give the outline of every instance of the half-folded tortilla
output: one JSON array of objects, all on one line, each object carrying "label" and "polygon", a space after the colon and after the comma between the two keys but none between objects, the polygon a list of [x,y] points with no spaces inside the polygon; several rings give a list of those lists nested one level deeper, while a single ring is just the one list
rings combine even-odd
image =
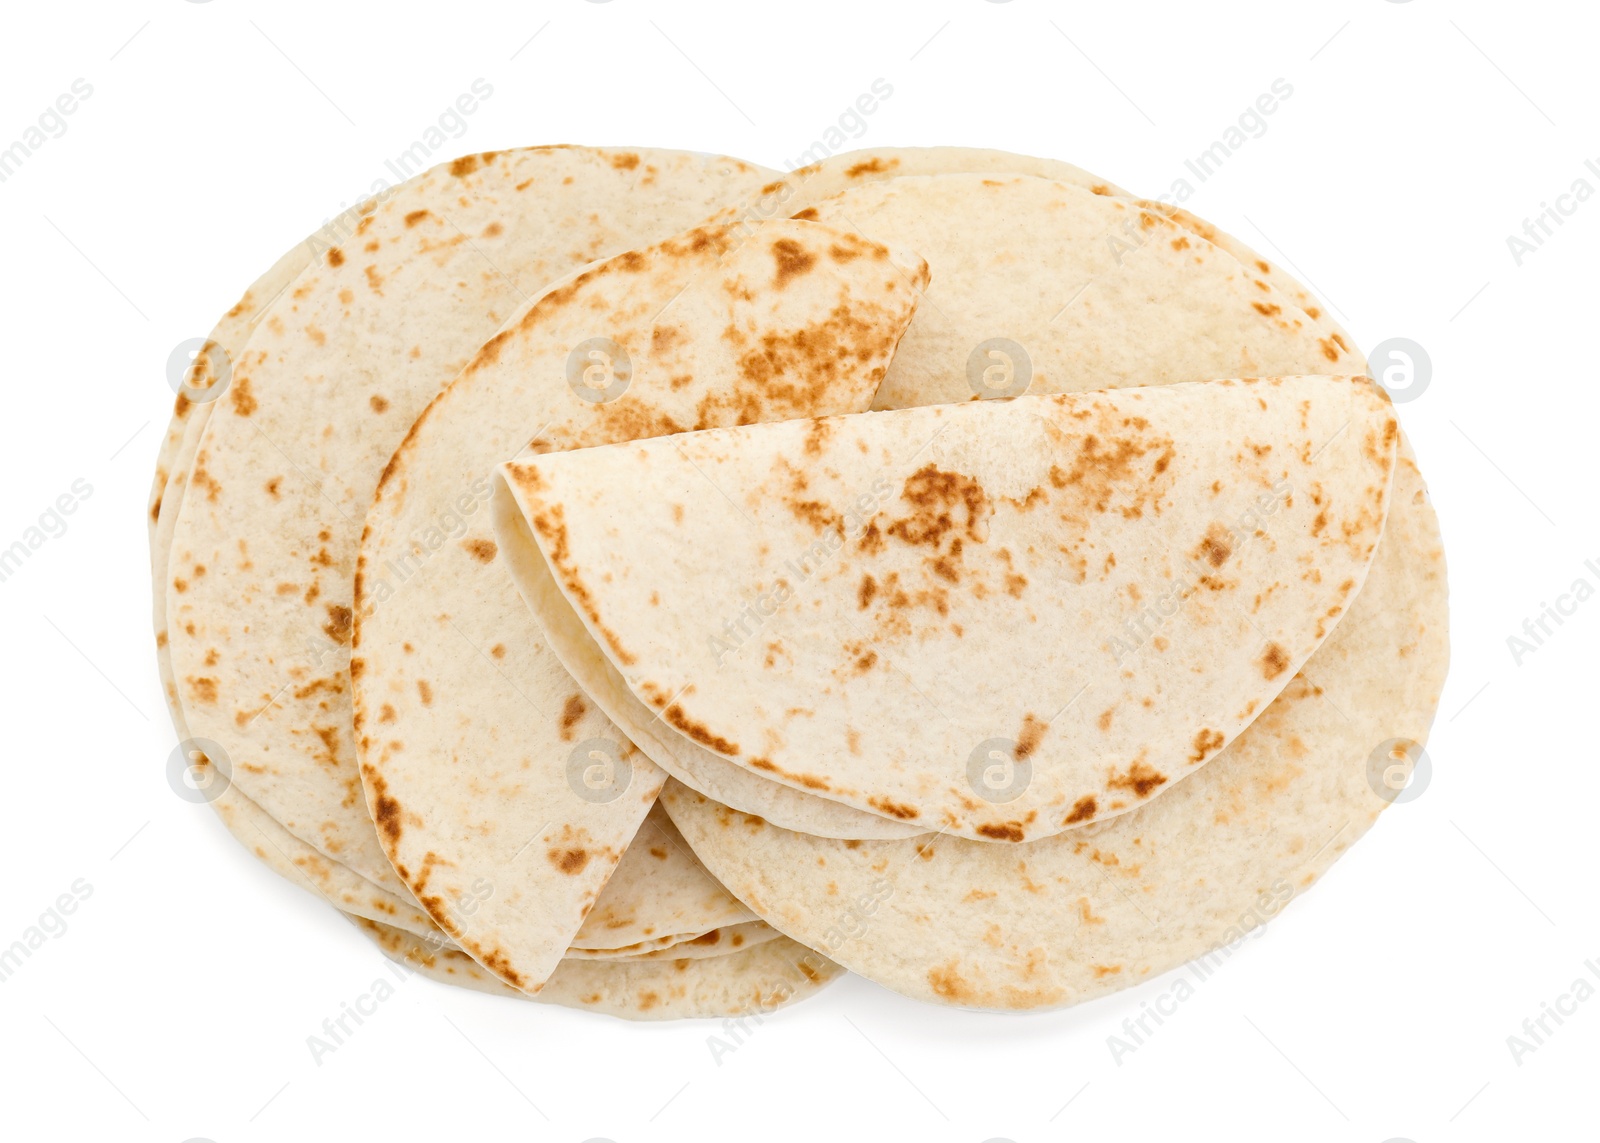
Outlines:
[{"label": "half-folded tortilla", "polygon": [[503,465],[494,505],[501,547],[537,556],[511,560],[519,585],[561,661],[639,747],[654,758],[688,739],[759,776],[919,826],[981,840],[1024,842],[1124,813],[1209,760],[1273,701],[1359,593],[1384,523],[1398,430],[1386,396],[1367,378],[1298,377],[1197,383],[949,405],[745,427],[532,458]]}]

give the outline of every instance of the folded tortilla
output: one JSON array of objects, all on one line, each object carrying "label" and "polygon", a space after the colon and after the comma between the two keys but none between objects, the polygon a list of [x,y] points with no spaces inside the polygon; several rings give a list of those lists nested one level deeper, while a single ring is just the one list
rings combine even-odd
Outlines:
[{"label": "folded tortilla", "polygon": [[512,559],[519,586],[562,662],[637,745],[654,758],[688,739],[761,777],[923,827],[981,840],[1025,842],[1126,812],[1209,760],[1268,706],[1359,593],[1387,513],[1398,427],[1386,396],[1368,379],[1308,377],[1208,382],[940,406],[738,428],[539,457],[502,465],[495,513],[502,547],[537,551],[537,559]]}]

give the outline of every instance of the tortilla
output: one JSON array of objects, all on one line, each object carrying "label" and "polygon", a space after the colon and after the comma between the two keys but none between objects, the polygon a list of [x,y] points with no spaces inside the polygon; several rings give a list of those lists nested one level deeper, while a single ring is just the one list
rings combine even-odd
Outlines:
[{"label": "tortilla", "polygon": [[[1262,711],[1332,628],[1362,585],[1385,518],[1398,427],[1386,397],[1369,379],[1314,377],[1198,383],[940,406],[729,429],[534,458],[502,465],[495,508],[502,548],[537,546],[538,559],[512,560],[519,587],[561,661],[637,746],[656,759],[690,739],[756,774],[871,812],[980,840],[1027,841],[1126,812],[1213,757]],[[635,701],[611,708],[624,685]]]},{"label": "tortilla", "polygon": [[370,882],[300,841],[231,785],[210,803],[236,840],[281,877],[321,897],[344,913],[386,923],[417,935],[428,936],[438,932],[437,926],[409,897],[403,898]]},{"label": "tortilla", "polygon": [[[654,956],[677,945],[695,945],[692,956],[713,955],[755,945],[771,937],[772,931],[709,876],[658,804],[639,829],[563,956],[581,959],[606,959]],[[348,915],[377,921],[450,947],[456,947],[428,915],[413,904],[374,885],[299,841],[229,784],[211,803],[231,832],[253,854],[282,877],[320,896]],[[461,909],[461,923],[469,928],[478,903],[474,899]],[[492,891],[491,884],[474,885],[475,895]]]},{"label": "tortilla", "polygon": [[1400,458],[1395,476],[1394,503],[1368,583],[1342,621],[1274,703],[1223,753],[1152,802],[1114,820],[1016,848],[987,845],[949,837],[854,843],[808,837],[723,808],[672,782],[663,803],[709,869],[774,926],[876,982],[920,1000],[985,1008],[1021,1009],[1071,1004],[1138,983],[1196,957],[1202,977],[1234,952],[1243,940],[1323,875],[1390,803],[1371,782],[1372,762],[1406,739],[1419,751],[1433,717],[1448,658],[1443,553],[1421,478],[1409,456]]},{"label": "tortilla", "polygon": [[[390,858],[442,926],[472,955],[509,983],[532,991],[548,976],[665,778],[610,725],[543,646],[517,595],[486,516],[456,505],[464,487],[486,501],[491,464],[525,448],[562,450],[689,429],[868,407],[927,277],[922,262],[819,224],[781,220],[757,226],[743,242],[731,226],[716,223],[604,262],[550,289],[488,346],[417,423],[391,462],[368,516],[358,578],[354,672],[363,779]],[[632,370],[614,401],[582,400],[568,383],[569,362],[601,338]],[[497,885],[467,934],[442,913],[480,878]],[[449,543],[428,543],[428,529],[458,510],[465,518]]]},{"label": "tortilla", "polygon": [[[1197,234],[1107,193],[1104,184],[1070,186],[1034,177],[971,174],[887,176],[882,172],[907,168],[876,156],[847,162],[830,183],[831,162],[790,176],[786,210],[842,180],[856,185],[801,210],[800,217],[829,219],[925,255],[933,280],[874,404],[879,409],[977,397],[972,360],[993,336],[1011,340],[1029,393],[1068,391],[1167,380],[1364,370],[1365,364],[1336,331],[1310,318],[1268,281],[1268,271],[1246,268]],[[862,814],[754,775],[693,744],[657,760],[680,780],[713,798],[799,831],[844,838],[882,837],[884,832],[862,828]],[[954,152],[975,162],[1007,160],[987,153]],[[880,814],[875,819],[905,835],[904,825]],[[1009,157],[1025,168],[1040,161]]]},{"label": "tortilla", "polygon": [[704,959],[731,954],[778,938],[780,934],[763,921],[751,920],[740,924],[716,928],[700,934],[679,936],[612,949],[586,949],[573,946],[563,954],[563,962],[575,960],[590,960],[611,962],[670,959]]},{"label": "tortilla", "polygon": [[[1307,288],[1241,241],[1175,204],[1137,198],[1108,180],[1067,162],[988,149],[936,147],[932,148],[883,148],[843,153],[793,171],[765,187],[740,213],[747,218],[786,216],[821,218],[817,205],[854,188],[909,176],[947,175],[956,173],[1031,176],[1081,187],[1097,195],[1123,199],[1127,204],[1164,217],[1231,255],[1257,280],[1286,295],[1304,318],[1337,348],[1358,358],[1353,341]],[[1143,244],[1121,227],[1120,232],[1107,232],[1108,243],[1124,251]]]},{"label": "tortilla", "polygon": [[698,960],[668,959],[623,962],[563,961],[536,998],[512,988],[461,951],[434,948],[408,933],[372,921],[358,920],[354,923],[394,962],[430,978],[492,994],[585,1009],[634,1020],[759,1016],[808,998],[844,973],[837,964],[790,939],[778,938],[735,953]]},{"label": "tortilla", "polygon": [[[222,395],[231,379],[231,363],[248,339],[265,308],[274,302],[312,261],[314,236],[289,249],[263,274],[218,321],[183,373],[171,420],[159,448],[148,513],[152,559],[165,559],[168,539],[157,537],[170,482],[175,481],[180,497],[204,421],[211,408],[211,390],[216,387]],[[156,593],[158,632],[165,630],[159,621],[165,591]],[[153,574],[154,583],[164,584],[165,574]],[[176,498],[169,507],[176,509]],[[168,516],[169,525],[175,511]]]},{"label": "tortilla", "polygon": [[640,952],[650,940],[678,941],[696,938],[712,930],[749,923],[756,917],[708,874],[659,805],[653,807],[628,843],[622,857],[569,942],[572,947],[596,951],[633,947]]},{"label": "tortilla", "polygon": [[166,580],[173,665],[191,734],[219,742],[232,758],[235,784],[285,828],[325,854],[398,895],[410,892],[388,864],[368,816],[356,768],[346,669],[359,524],[384,465],[423,407],[521,303],[551,281],[604,254],[680,230],[759,182],[763,174],[742,163],[677,153],[544,148],[461,157],[366,205],[357,225],[266,312],[234,364],[231,385],[205,425],[173,538],[173,561]]}]

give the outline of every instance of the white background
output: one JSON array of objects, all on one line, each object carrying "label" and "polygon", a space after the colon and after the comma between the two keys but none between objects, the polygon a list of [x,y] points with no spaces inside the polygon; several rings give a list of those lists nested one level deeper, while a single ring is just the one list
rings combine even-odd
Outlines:
[{"label": "white background", "polygon": [[[793,1138],[1035,1139],[1108,1136],[1373,1141],[1592,1137],[1600,997],[1589,1000],[1519,1065],[1506,1041],[1600,959],[1595,869],[1599,601],[1590,601],[1518,666],[1506,639],[1581,576],[1600,588],[1595,482],[1598,197],[1517,266],[1505,240],[1581,177],[1600,191],[1593,6],[1362,0],[1285,4],[814,3],[778,7],[704,3],[354,4],[133,1],[6,7],[0,145],[7,145],[80,76],[94,93],[0,190],[0,289],[9,364],[0,459],[0,548],[16,539],[79,478],[94,488],[68,524],[0,588],[8,732],[0,852],[0,945],[8,945],[80,877],[93,894],[0,991],[0,1133],[8,1137],[237,1141],[475,1132],[497,1139]],[[144,504],[170,400],[164,364],[176,343],[199,335],[280,252],[350,203],[479,76],[495,89],[446,154],[550,141],[721,150],[779,168],[808,148],[876,78],[894,87],[855,145],[970,144],[1064,158],[1148,195],[1159,194],[1278,77],[1294,94],[1185,204],[1293,269],[1367,348],[1399,335],[1423,344],[1435,367],[1428,391],[1400,408],[1442,516],[1452,590],[1453,664],[1432,742],[1433,781],[1418,799],[1394,808],[1319,886],[1233,959],[1132,1055],[1114,1062],[1106,1038],[1171,982],[1160,979],[1078,1009],[1022,1017],[921,1006],[854,978],[767,1022],[718,1064],[704,1023],[640,1026],[410,981],[337,1053],[314,1065],[305,1039],[383,971],[379,953],[329,910],[254,862],[205,808],[175,798],[162,773],[172,744],[150,638]]]}]

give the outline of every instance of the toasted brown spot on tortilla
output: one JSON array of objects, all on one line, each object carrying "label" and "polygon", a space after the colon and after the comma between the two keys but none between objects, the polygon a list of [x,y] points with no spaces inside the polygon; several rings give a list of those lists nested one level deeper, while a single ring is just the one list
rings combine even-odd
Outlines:
[{"label": "toasted brown spot on tortilla", "polygon": [[401,807],[397,800],[388,794],[387,784],[381,773],[369,766],[363,766],[363,776],[371,795],[371,807],[375,823],[383,837],[388,841],[391,854],[402,832]]},{"label": "toasted brown spot on tortilla", "polygon": [[389,401],[380,395],[374,394],[369,399],[369,406],[376,412],[381,414],[386,411],[389,406]]},{"label": "toasted brown spot on tortilla", "polygon": [[1166,782],[1167,778],[1143,762],[1135,761],[1126,774],[1112,774],[1107,783],[1108,788],[1132,790],[1135,795],[1142,798]]},{"label": "toasted brown spot on tortilla", "polygon": [[321,628],[335,644],[349,641],[352,627],[352,613],[350,608],[335,604],[327,604],[325,607],[330,621]]},{"label": "toasted brown spot on tortilla", "polygon": [[1202,728],[1197,734],[1193,744],[1193,749],[1190,756],[1190,762],[1202,762],[1212,753],[1221,746],[1224,740],[1224,735],[1219,731],[1206,728]]},{"label": "toasted brown spot on tortilla", "polygon": [[1219,523],[1212,523],[1197,549],[1193,554],[1194,558],[1206,561],[1213,567],[1219,567],[1228,560],[1233,551],[1231,534],[1228,528]]},{"label": "toasted brown spot on tortilla", "polygon": [[1032,755],[1042,740],[1048,724],[1030,713],[1024,715],[1023,724],[1018,736],[1014,754],[1015,760],[1022,761]]},{"label": "toasted brown spot on tortilla", "polygon": [[581,695],[573,694],[566,699],[560,721],[560,734],[563,741],[571,741],[575,734],[574,727],[588,710]]},{"label": "toasted brown spot on tortilla", "polygon": [[431,705],[433,698],[433,693],[430,685],[427,681],[419,679],[416,683],[419,697],[424,706]]},{"label": "toasted brown spot on tortilla", "polygon": [[293,694],[296,699],[303,699],[323,691],[335,694],[342,693],[343,689],[342,685],[337,677],[319,678],[304,686],[294,689]]},{"label": "toasted brown spot on tortilla", "polygon": [[973,994],[967,983],[958,973],[959,958],[951,958],[947,963],[929,970],[927,976],[930,986],[936,994],[948,1000],[959,1001],[970,998]]},{"label": "toasted brown spot on tortilla", "polygon": [[637,153],[623,152],[612,156],[611,163],[614,168],[620,170],[632,170],[638,167],[641,158]]},{"label": "toasted brown spot on tortilla", "polygon": [[1264,677],[1269,680],[1277,677],[1286,669],[1289,664],[1288,656],[1278,644],[1270,643],[1262,655],[1260,661]]},{"label": "toasted brown spot on tortilla", "polygon": [[1074,804],[1071,812],[1064,820],[1064,824],[1070,825],[1093,818],[1097,810],[1097,803],[1094,796],[1086,796],[1077,800]]},{"label": "toasted brown spot on tortilla", "polygon": [[676,702],[661,712],[670,724],[692,739],[711,749],[727,755],[735,755],[739,753],[739,746],[712,732],[703,724],[690,719]]},{"label": "toasted brown spot on tortilla", "polygon": [[547,856],[550,862],[561,872],[568,875],[576,875],[584,869],[591,856],[587,849],[579,847],[570,848],[553,848],[548,851]]},{"label": "toasted brown spot on tortilla", "polygon": [[342,252],[339,248],[333,248],[328,251],[326,258],[329,265],[336,268],[344,264],[345,258]]},{"label": "toasted brown spot on tortilla", "polygon": [[237,378],[229,393],[229,400],[236,415],[248,417],[254,413],[258,407],[258,403],[253,395],[249,378],[242,376]]},{"label": "toasted brown spot on tortilla", "polygon": [[774,242],[771,248],[777,267],[773,285],[779,289],[784,288],[790,280],[811,270],[816,262],[816,255],[807,250],[793,239],[783,238]]},{"label": "toasted brown spot on tortilla", "polygon": [[479,155],[470,154],[459,157],[451,163],[449,171],[452,176],[458,177],[464,177],[476,171],[480,165]]},{"label": "toasted brown spot on tortilla", "polygon": [[493,560],[498,550],[495,542],[487,539],[478,538],[462,541],[462,547],[479,562],[486,564]]},{"label": "toasted brown spot on tortilla", "polygon": [[431,213],[426,209],[420,209],[407,213],[404,217],[404,221],[407,228],[413,227],[428,217]]},{"label": "toasted brown spot on tortilla", "polygon": [[901,820],[907,820],[917,818],[918,811],[913,807],[879,796],[873,796],[868,799],[869,804],[885,815]]},{"label": "toasted brown spot on tortilla", "polygon": [[894,160],[889,164],[885,164],[881,158],[873,157],[872,159],[860,162],[853,165],[846,170],[846,176],[850,178],[858,178],[866,174],[881,173],[898,164],[898,160]]},{"label": "toasted brown spot on tortilla", "polygon": [[790,217],[797,220],[816,221],[819,219],[819,213],[815,207],[809,207],[794,214]]},{"label": "toasted brown spot on tortilla", "polygon": [[866,609],[871,603],[877,591],[877,585],[873,576],[869,574],[864,576],[859,586],[857,596],[860,609]]},{"label": "toasted brown spot on tortilla", "polygon": [[1023,840],[1023,833],[1020,827],[1013,823],[1003,823],[995,824],[987,823],[978,826],[975,831],[983,836],[996,840],[1019,842]]},{"label": "toasted brown spot on tortilla", "polygon": [[[909,544],[940,548],[948,534],[960,528],[968,539],[979,542],[985,539],[980,525],[993,510],[983,486],[974,479],[959,473],[943,471],[930,462],[907,479],[900,496],[914,507],[912,514],[889,524],[887,533]],[[953,516],[958,510],[965,516],[959,524]]]}]

